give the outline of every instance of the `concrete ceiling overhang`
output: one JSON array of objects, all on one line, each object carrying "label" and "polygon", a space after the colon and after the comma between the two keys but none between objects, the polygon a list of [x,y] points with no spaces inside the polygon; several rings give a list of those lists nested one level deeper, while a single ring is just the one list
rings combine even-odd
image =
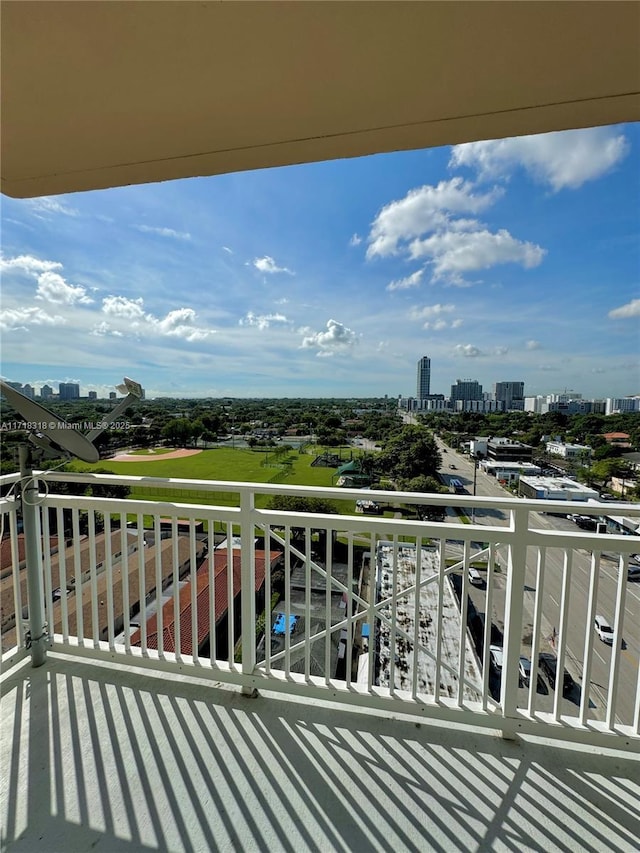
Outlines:
[{"label": "concrete ceiling overhang", "polygon": [[1,7],[2,192],[15,197],[27,197],[277,166],[635,120],[640,119],[640,5],[636,2],[249,2],[112,2],[3,0]]}]

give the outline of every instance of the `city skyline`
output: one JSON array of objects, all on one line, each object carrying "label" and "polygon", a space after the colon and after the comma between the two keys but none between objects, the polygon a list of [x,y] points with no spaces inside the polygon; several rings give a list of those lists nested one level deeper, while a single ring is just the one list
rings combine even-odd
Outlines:
[{"label": "city skyline", "polygon": [[3,198],[2,301],[3,377],[37,387],[70,381],[106,397],[124,372],[142,382],[150,397],[377,397],[415,394],[415,361],[427,351],[431,360],[430,393],[445,394],[458,377],[474,376],[487,390],[497,381],[524,381],[527,395],[548,394],[575,387],[586,397],[628,396],[640,392],[639,363],[640,130],[637,123],[496,141],[29,200]]}]

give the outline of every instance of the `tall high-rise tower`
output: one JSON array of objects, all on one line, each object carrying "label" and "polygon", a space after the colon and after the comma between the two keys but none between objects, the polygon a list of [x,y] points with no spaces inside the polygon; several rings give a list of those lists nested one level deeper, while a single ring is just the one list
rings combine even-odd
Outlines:
[{"label": "tall high-rise tower", "polygon": [[425,356],[418,361],[417,368],[417,391],[416,396],[418,400],[420,400],[428,398],[430,394],[430,359]]},{"label": "tall high-rise tower", "polygon": [[520,381],[504,381],[494,383],[494,400],[503,402],[505,411],[516,409],[522,410],[524,407],[524,382]]}]

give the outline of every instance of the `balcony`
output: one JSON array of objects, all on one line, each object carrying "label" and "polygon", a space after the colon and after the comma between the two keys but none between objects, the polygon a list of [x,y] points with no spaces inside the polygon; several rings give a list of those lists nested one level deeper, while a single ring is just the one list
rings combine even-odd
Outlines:
[{"label": "balcony", "polygon": [[[636,850],[640,829],[637,806],[640,789],[640,589],[627,575],[636,537],[588,533],[541,513],[571,511],[571,504],[462,495],[429,497],[447,508],[444,522],[424,522],[398,517],[296,513],[266,509],[270,496],[284,493],[346,501],[368,498],[405,505],[421,503],[420,495],[275,485],[51,473],[31,502],[43,603],[43,628],[26,618],[27,579],[20,527],[21,504],[12,494],[2,499],[3,550],[11,553],[10,569],[2,579],[3,663],[3,824],[7,849],[106,850],[325,849],[469,850],[500,849]],[[56,483],[130,485],[136,497],[123,500],[61,494]],[[595,614],[605,614],[615,630],[611,646],[593,631]],[[640,506],[610,504],[607,513],[638,518]],[[47,649],[45,666],[29,667],[29,653]],[[528,678],[520,670],[521,656],[532,662]],[[4,492],[18,478],[3,477]],[[584,515],[603,511],[585,504]]]}]

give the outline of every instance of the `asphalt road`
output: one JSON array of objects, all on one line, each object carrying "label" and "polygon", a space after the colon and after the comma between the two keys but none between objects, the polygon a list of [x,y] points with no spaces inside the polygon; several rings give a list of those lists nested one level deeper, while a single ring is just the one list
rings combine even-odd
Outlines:
[{"label": "asphalt road", "polygon": [[[616,720],[626,724],[632,724],[639,669],[640,649],[640,584],[624,578],[626,596],[623,623],[623,636],[626,647],[620,649],[619,675],[616,699]],[[582,681],[585,649],[586,617],[589,593],[591,553],[585,550],[576,550],[573,555],[569,591],[569,611],[565,665],[580,687]],[[543,635],[538,644],[537,651],[553,651],[549,639],[560,626],[560,612],[564,567],[564,552],[559,549],[547,549],[543,588]],[[591,715],[596,719],[604,719],[606,715],[612,654],[616,651],[600,640],[593,630],[593,625],[587,628],[594,639],[590,678]],[[613,623],[618,581],[618,563],[602,557],[599,573],[596,611]],[[536,593],[536,555],[532,548],[527,564],[522,654],[531,656],[531,636]],[[473,494],[474,464],[468,457],[449,449],[438,440],[443,456],[442,473],[462,479],[469,494]],[[478,470],[476,478],[476,495],[502,497],[509,495],[494,478]],[[533,523],[540,528],[574,531],[579,530],[570,520],[535,513]],[[496,593],[494,597],[492,619],[499,628],[503,628],[505,575],[497,575]],[[496,510],[475,512],[475,523],[497,525],[508,523],[505,514]],[[573,694],[562,700],[561,714],[577,715],[581,692],[577,688]],[[486,608],[486,595],[484,589],[472,588],[472,599],[482,613]],[[553,691],[547,696],[537,696],[537,707],[541,710],[553,710]],[[527,693],[523,688],[520,699],[524,708],[527,703]]]}]

